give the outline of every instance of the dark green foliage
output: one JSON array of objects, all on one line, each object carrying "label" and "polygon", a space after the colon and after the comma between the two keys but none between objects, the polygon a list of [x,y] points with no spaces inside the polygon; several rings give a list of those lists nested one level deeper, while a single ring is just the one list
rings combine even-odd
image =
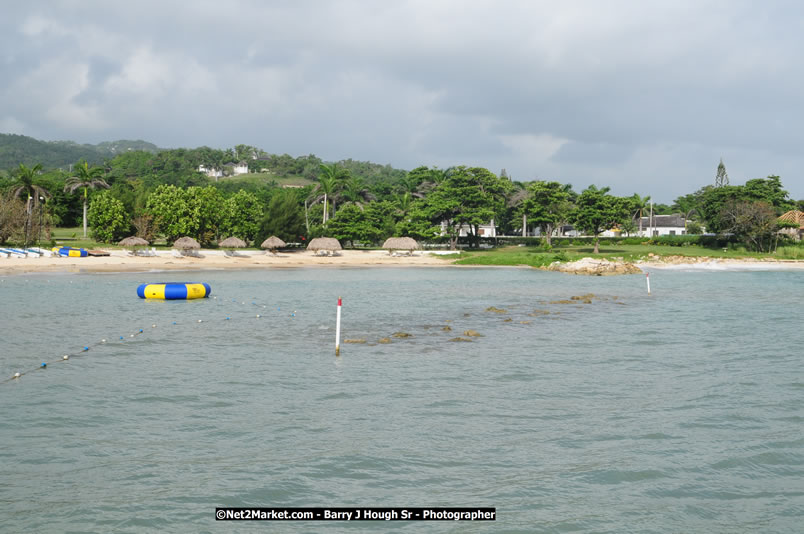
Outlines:
[{"label": "dark green foliage", "polygon": [[462,166],[453,169],[426,197],[423,210],[434,225],[444,223],[444,234],[450,238],[451,248],[455,247],[461,226],[468,228],[474,246],[478,246],[479,240],[478,226],[489,223],[493,219],[500,220],[505,206],[505,196],[512,186],[510,181],[501,179],[486,169],[477,167],[469,168]]},{"label": "dark green foliage", "polygon": [[299,189],[282,189],[272,196],[264,217],[255,244],[258,245],[267,238],[273,235],[288,243],[302,241],[302,237],[308,237],[305,225],[303,203],[300,199],[302,195]]},{"label": "dark green foliage", "polygon": [[714,233],[720,233],[725,231],[726,226],[725,222],[721,220],[721,214],[727,204],[737,202],[746,199],[745,193],[742,187],[738,186],[724,186],[708,189],[704,192],[698,210],[706,225],[707,232]]},{"label": "dark green foliage", "polygon": [[784,190],[779,176],[769,176],[764,179],[752,179],[747,181],[743,187],[745,195],[750,200],[763,202],[771,205],[778,216],[785,212],[794,208],[795,204],[789,197],[788,191]]},{"label": "dark green foliage", "polygon": [[717,169],[715,181],[715,187],[717,188],[729,185],[729,181],[725,166],[721,158]]},{"label": "dark green foliage", "polygon": [[183,189],[173,185],[161,185],[148,197],[146,208],[149,214],[153,216],[158,232],[164,235],[168,242],[172,242],[180,237],[187,236],[195,238],[203,245],[208,245],[217,238],[218,229],[223,216],[223,198],[216,188],[210,186],[205,188],[193,187]]},{"label": "dark green foliage", "polygon": [[[592,185],[581,193],[576,202],[577,208],[574,214],[574,223],[581,231],[593,235],[597,238],[601,232],[614,227],[631,216],[633,209],[633,203],[628,199],[618,198],[608,194],[609,188],[607,187],[600,189]],[[596,239],[594,253],[598,253],[598,243]]]},{"label": "dark green foliage", "polygon": [[357,204],[347,204],[340,209],[334,218],[330,220],[326,228],[325,234],[342,241],[376,244],[393,234],[395,229],[393,215],[396,210],[393,204],[389,202],[374,202],[363,208]]},{"label": "dark green foliage", "polygon": [[223,206],[223,214],[221,218],[219,233],[222,238],[236,236],[247,242],[255,241],[263,218],[263,208],[257,197],[252,193],[241,190],[225,199]]},{"label": "dark green foliage", "polygon": [[370,162],[365,162],[348,159],[337,162],[337,165],[348,172],[352,176],[364,179],[367,185],[371,185],[380,182],[396,183],[405,177],[407,173],[403,170],[393,168],[389,165],[382,165]]},{"label": "dark green foliage", "polygon": [[393,237],[410,237],[420,241],[443,241],[439,238],[440,234],[440,226],[432,223],[423,207],[423,201],[413,202],[409,208],[403,212],[399,212],[401,219],[397,221]]},{"label": "dark green foliage", "polygon": [[555,227],[568,220],[573,208],[569,189],[566,185],[555,182],[536,181],[528,184],[527,189],[529,194],[523,203],[523,210],[527,217],[528,223],[538,225],[545,236],[547,245],[551,243],[551,235]]},{"label": "dark green foliage", "polygon": [[117,242],[131,233],[131,226],[129,217],[122,202],[114,197],[110,191],[104,191],[94,194],[89,206],[88,221],[92,229],[92,237],[98,241],[106,243]]}]

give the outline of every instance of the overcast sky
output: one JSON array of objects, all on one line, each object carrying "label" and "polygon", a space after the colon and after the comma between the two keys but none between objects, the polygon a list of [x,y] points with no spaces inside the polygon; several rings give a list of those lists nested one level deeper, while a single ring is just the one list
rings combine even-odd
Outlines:
[{"label": "overcast sky", "polygon": [[579,191],[590,184],[609,185],[618,196],[639,193],[665,203],[713,182],[719,160],[723,157],[732,185],[776,173],[795,199],[804,199],[804,53],[804,5],[799,2],[719,1],[470,1],[164,1],[0,1],[0,132],[89,143],[120,139],[142,139],[166,148],[208,146],[224,149],[241,143],[295,156],[312,153],[328,161],[352,158],[410,169],[420,165],[479,165],[498,173],[503,167],[516,180],[549,179],[571,184]]}]

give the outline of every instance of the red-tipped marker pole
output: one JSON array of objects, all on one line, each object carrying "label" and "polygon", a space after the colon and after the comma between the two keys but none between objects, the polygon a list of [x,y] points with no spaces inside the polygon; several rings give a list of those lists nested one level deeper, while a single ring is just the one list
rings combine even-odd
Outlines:
[{"label": "red-tipped marker pole", "polygon": [[339,296],[337,305],[336,324],[336,339],[335,352],[336,356],[339,356],[340,332],[341,316],[342,300]]}]

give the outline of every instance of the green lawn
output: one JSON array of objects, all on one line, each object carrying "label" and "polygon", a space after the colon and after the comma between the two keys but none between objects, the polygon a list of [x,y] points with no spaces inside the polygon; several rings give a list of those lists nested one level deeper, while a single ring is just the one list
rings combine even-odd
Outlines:
[{"label": "green lawn", "polygon": [[540,247],[527,247],[511,246],[492,249],[465,251],[455,255],[447,255],[439,256],[447,260],[454,260],[457,265],[526,265],[536,267],[545,266],[555,261],[573,261],[586,257],[594,257],[614,260],[636,261],[642,259],[649,259],[649,254],[660,256],[707,257],[716,258],[755,258],[800,259],[804,258],[804,247],[780,247],[776,254],[765,254],[749,252],[742,247],[723,249],[712,249],[696,246],[679,247],[658,245],[616,245],[608,246],[600,245],[600,254],[594,255],[592,246],[570,246],[556,247],[551,251],[546,251]]},{"label": "green lawn", "polygon": [[220,181],[235,182],[241,182],[259,185],[266,185],[275,181],[280,187],[285,186],[304,186],[312,184],[314,182],[305,178],[296,176],[286,177],[265,173],[248,173],[235,176],[225,177],[219,179]]}]

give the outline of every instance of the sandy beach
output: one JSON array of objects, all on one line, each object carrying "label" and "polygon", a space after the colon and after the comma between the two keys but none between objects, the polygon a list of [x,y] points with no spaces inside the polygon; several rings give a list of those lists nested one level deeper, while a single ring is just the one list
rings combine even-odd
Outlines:
[{"label": "sandy beach", "polygon": [[450,260],[441,259],[435,254],[417,252],[411,256],[393,256],[384,250],[343,250],[336,256],[319,256],[304,250],[274,254],[252,251],[239,252],[236,257],[226,256],[222,250],[201,250],[198,257],[176,257],[169,251],[159,251],[156,256],[133,256],[123,250],[108,250],[110,256],[76,258],[72,257],[20,257],[0,258],[0,275],[9,275],[42,272],[62,272],[79,273],[159,271],[164,270],[251,269],[326,266],[339,267],[372,266],[445,266],[451,264]]},{"label": "sandy beach", "polygon": [[[176,257],[169,251],[159,251],[156,256],[133,256],[124,250],[107,250],[110,256],[76,258],[50,256],[22,258],[18,257],[0,258],[0,275],[14,275],[42,272],[90,273],[103,272],[137,272],[179,270],[210,270],[318,267],[359,267],[388,266],[445,267],[452,266],[452,260],[441,258],[435,253],[417,251],[411,256],[402,255],[393,256],[384,250],[343,250],[336,256],[319,256],[305,250],[272,254],[259,251],[243,251],[234,257],[225,255],[223,250],[201,250],[198,257]],[[638,262],[634,265],[643,271],[660,269],[700,271],[762,270],[804,270],[804,261],[788,260],[770,260],[698,258],[673,256],[660,259]],[[576,263],[587,261],[598,261],[585,258]]]}]

